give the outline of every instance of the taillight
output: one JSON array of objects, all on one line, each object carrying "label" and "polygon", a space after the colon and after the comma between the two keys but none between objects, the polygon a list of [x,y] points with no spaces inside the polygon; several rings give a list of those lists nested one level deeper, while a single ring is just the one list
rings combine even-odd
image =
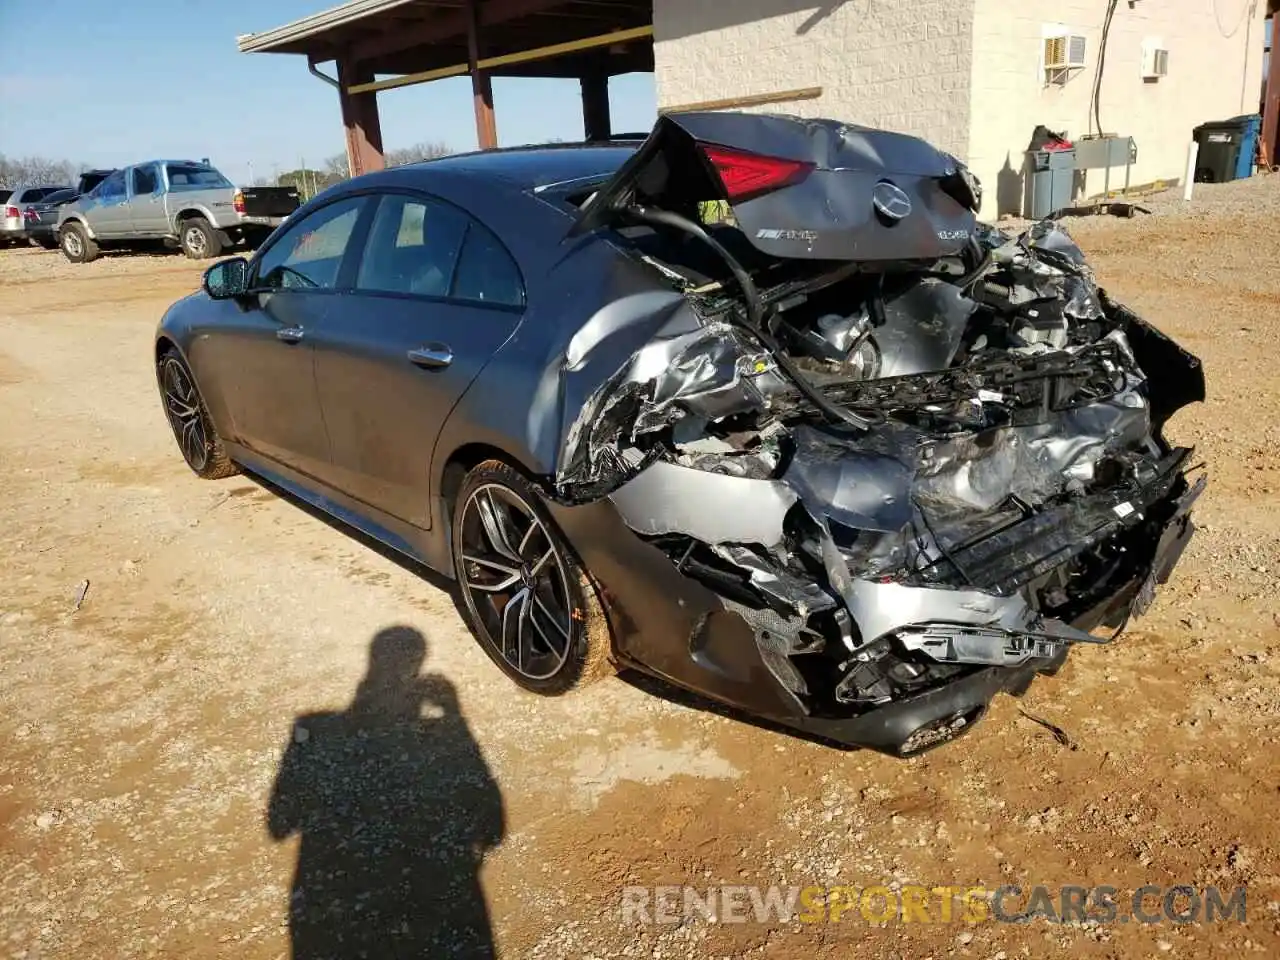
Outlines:
[{"label": "taillight", "polygon": [[39,213],[32,207],[28,207],[23,214],[23,218],[28,221],[39,221]]},{"label": "taillight", "polygon": [[234,209],[237,214],[243,215],[245,212],[245,199],[243,194],[241,191],[237,191],[234,195],[233,200]]},{"label": "taillight", "polygon": [[13,218],[18,218],[22,215],[17,207],[13,205],[9,205],[4,208],[4,216],[6,219]]},{"label": "taillight", "polygon": [[704,154],[717,171],[723,185],[726,198],[731,202],[739,202],[803,181],[815,167],[812,163],[791,160],[745,152],[713,144],[699,144]]}]

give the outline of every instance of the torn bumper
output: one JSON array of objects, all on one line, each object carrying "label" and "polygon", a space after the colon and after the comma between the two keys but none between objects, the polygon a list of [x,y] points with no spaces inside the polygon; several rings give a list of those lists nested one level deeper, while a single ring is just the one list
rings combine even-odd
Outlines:
[{"label": "torn bumper", "polygon": [[[837,592],[819,581],[798,585],[772,580],[766,570],[747,579],[780,602],[790,595],[805,618],[824,609],[849,613],[860,642],[847,660],[841,692],[876,691],[875,657],[891,649],[935,662],[955,672],[941,683],[913,694],[882,697],[878,703],[850,696],[846,710],[819,709],[796,694],[796,678],[779,642],[788,627],[783,618],[769,611],[750,610],[678,573],[621,617],[633,632],[656,610],[657,593],[685,612],[681,627],[666,621],[630,659],[643,669],[796,730],[848,745],[907,756],[934,748],[969,731],[998,692],[1022,693],[1038,673],[1056,670],[1074,644],[1110,642],[1087,632],[1099,626],[1117,627],[1147,609],[1157,585],[1165,583],[1194,532],[1189,511],[1205,487],[1203,480],[1148,507],[1164,519],[1144,521],[1145,556],[1135,558],[1123,583],[1109,583],[1105,595],[1067,622],[1035,612],[1029,587],[1003,597],[979,591],[848,580],[849,603],[821,601]],[[618,533],[653,523],[658,486],[639,478],[614,495],[611,512]],[[676,571],[667,557],[633,534],[631,546],[636,555],[616,569],[619,588],[607,591],[616,611],[626,605],[633,574],[642,566],[667,576]],[[781,524],[786,501],[771,494],[767,503],[744,499],[741,523],[770,536]],[[713,492],[725,478],[689,470],[690,480]],[[720,530],[722,538],[741,536],[742,530]],[[662,498],[680,494],[665,486]],[[716,513],[703,501],[704,514]]]}]

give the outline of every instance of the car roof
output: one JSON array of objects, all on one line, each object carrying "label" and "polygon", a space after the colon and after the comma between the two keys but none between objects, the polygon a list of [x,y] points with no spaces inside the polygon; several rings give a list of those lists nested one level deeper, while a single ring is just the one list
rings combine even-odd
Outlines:
[{"label": "car roof", "polygon": [[519,188],[528,190],[565,182],[613,174],[635,151],[638,143],[612,142],[608,144],[578,144],[512,148],[453,155],[406,166],[404,170],[452,172],[470,176],[502,179]]}]

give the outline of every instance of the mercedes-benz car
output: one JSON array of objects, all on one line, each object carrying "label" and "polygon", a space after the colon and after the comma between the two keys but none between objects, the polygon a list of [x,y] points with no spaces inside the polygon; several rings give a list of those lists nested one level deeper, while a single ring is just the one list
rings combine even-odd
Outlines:
[{"label": "mercedes-benz car", "polygon": [[456,581],[470,628],[493,663],[524,689],[560,694],[612,668],[634,668],[756,716],[824,738],[908,757],[968,731],[999,692],[1022,693],[1038,674],[1056,673],[1073,645],[1105,642],[1150,604],[1192,535],[1190,508],[1204,486],[1185,448],[1169,445],[1162,428],[1178,408],[1205,397],[1200,361],[1097,287],[1079,247],[1052,221],[1013,237],[978,223],[981,187],[962,163],[917,138],[830,121],[725,112],[662,117],[644,143],[527,148],[455,156],[354,178],[309,201],[252,256],[213,265],[201,291],[173,305],[159,326],[154,355],[164,407],[187,464],[203,478],[248,470]]}]

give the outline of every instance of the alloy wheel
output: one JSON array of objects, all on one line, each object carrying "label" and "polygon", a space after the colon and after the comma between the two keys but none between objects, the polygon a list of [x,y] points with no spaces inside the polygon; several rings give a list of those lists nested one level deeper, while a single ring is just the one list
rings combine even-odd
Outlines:
[{"label": "alloy wheel", "polygon": [[573,634],[572,604],[564,561],[544,524],[520,494],[501,484],[484,484],[473,491],[464,506],[459,533],[462,555],[463,585],[467,599],[496,651],[511,668],[529,680],[544,680],[555,675],[564,665],[571,650]]},{"label": "alloy wheel", "polygon": [[83,252],[83,247],[79,235],[73,230],[68,230],[63,237],[63,245],[66,252],[71,258],[77,258],[81,256]]},{"label": "alloy wheel", "polygon": [[171,355],[163,361],[161,369],[161,386],[164,398],[166,414],[185,458],[192,469],[198,472],[205,468],[209,454],[209,445],[198,394],[190,376],[181,362]]}]

